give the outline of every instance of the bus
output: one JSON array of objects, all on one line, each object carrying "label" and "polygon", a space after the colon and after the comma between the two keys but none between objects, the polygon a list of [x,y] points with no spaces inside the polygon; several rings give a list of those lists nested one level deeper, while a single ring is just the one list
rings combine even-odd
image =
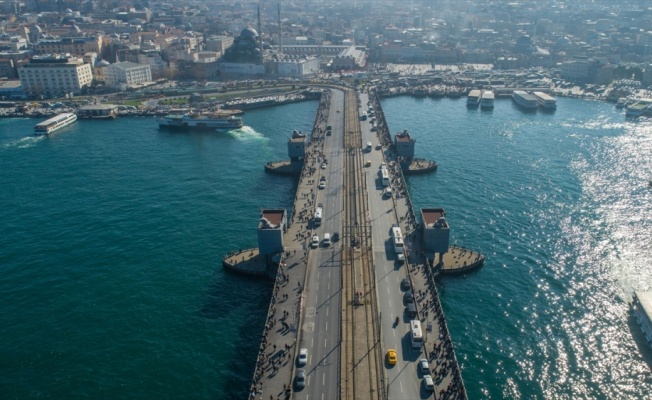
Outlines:
[{"label": "bus", "polygon": [[392,226],[392,237],[394,249],[397,254],[402,254],[404,250],[404,242],[402,234],[400,227],[396,226]]},{"label": "bus", "polygon": [[420,320],[410,320],[410,336],[412,347],[415,349],[419,349],[423,346],[424,342],[423,333],[421,327]]},{"label": "bus", "polygon": [[321,224],[322,218],[322,213],[323,211],[321,207],[319,207],[315,210],[314,219],[315,225],[319,226]]},{"label": "bus", "polygon": [[382,186],[385,187],[389,186],[390,184],[389,172],[388,171],[386,168],[381,168],[381,176]]}]

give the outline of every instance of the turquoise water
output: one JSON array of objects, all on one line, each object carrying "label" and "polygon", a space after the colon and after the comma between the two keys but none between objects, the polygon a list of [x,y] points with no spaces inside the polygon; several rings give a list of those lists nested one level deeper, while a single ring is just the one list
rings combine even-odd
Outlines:
[{"label": "turquoise water", "polygon": [[435,175],[410,178],[409,184],[415,207],[442,206],[446,209],[454,241],[487,254],[483,269],[463,277],[442,279],[440,291],[469,398],[604,399],[646,398],[652,389],[648,348],[642,347],[642,353],[633,338],[636,328],[628,317],[627,303],[633,290],[652,288],[652,240],[652,190],[646,186],[652,177],[652,121],[629,122],[609,104],[561,98],[556,113],[523,114],[507,100],[497,101],[494,112],[466,111],[463,101],[398,98],[383,101],[383,107],[392,132],[408,128],[417,139],[417,156],[435,159],[441,164]]},{"label": "turquoise water", "polygon": [[[308,131],[315,117],[316,101],[247,112],[244,129],[226,134],[160,131],[152,119],[140,118],[81,122],[50,137],[36,138],[31,135],[35,120],[0,120],[0,217],[3,226],[0,243],[0,398],[184,398],[213,399],[246,397],[271,290],[270,284],[224,273],[219,258],[228,251],[255,245],[259,207],[290,207],[296,185],[289,179],[264,174],[264,162],[287,158],[286,141],[293,129]],[[445,206],[455,242],[486,253],[486,265],[474,274],[441,280],[440,293],[470,398],[646,398],[652,387],[648,349],[638,345],[626,304],[632,290],[652,288],[651,258],[652,192],[646,185],[652,177],[652,121],[629,122],[609,104],[561,98],[556,114],[523,114],[507,101],[498,100],[494,112],[468,111],[461,100],[397,98],[382,100],[391,131],[407,129],[417,138],[417,155],[441,163],[436,174],[409,178],[409,186],[416,206]]]}]

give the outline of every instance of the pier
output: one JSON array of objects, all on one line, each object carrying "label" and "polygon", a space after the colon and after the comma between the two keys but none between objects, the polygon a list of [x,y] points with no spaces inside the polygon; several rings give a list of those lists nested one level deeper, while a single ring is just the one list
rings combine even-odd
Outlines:
[{"label": "pier", "polygon": [[[444,208],[420,209],[419,223],[405,183],[405,175],[436,171],[437,163],[413,157],[415,140],[405,131],[397,133],[393,142],[375,92],[362,93],[346,88],[333,88],[323,91],[311,136],[295,134],[288,141],[289,161],[271,162],[265,165],[266,171],[298,176],[299,181],[292,210],[262,210],[258,228],[259,248],[243,249],[223,257],[223,266],[229,270],[273,279],[274,286],[249,395],[250,399],[380,399],[407,398],[466,399],[466,394],[437,291],[436,278],[441,275],[465,273],[482,265],[485,257],[474,251],[448,244],[450,230]],[[434,387],[427,387],[423,378],[427,373],[418,367],[421,360],[428,360]],[[368,105],[376,112],[375,125],[359,120]],[[410,321],[420,321],[424,338],[415,343]],[[391,228],[399,227],[405,239],[399,255]],[[390,364],[386,354],[390,348],[398,353],[397,365]],[[378,171],[386,167],[389,178],[383,180]],[[300,349],[306,349],[305,361],[299,361]],[[391,187],[394,191],[387,197],[384,187]]]}]

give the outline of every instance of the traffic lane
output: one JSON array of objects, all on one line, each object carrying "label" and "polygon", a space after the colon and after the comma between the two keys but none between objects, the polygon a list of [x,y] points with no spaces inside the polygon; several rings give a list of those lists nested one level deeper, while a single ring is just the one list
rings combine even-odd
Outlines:
[{"label": "traffic lane", "polygon": [[336,254],[328,254],[336,251],[334,248],[321,248],[309,265],[312,270],[310,292],[306,294],[306,323],[305,329],[306,333],[302,341],[302,346],[309,349],[308,362],[304,368],[307,374],[305,387],[297,398],[319,398],[314,396],[323,394],[330,395],[325,387],[325,382],[330,382],[337,379],[337,370],[332,366],[336,364],[339,353],[332,351],[338,341],[333,339],[335,332],[335,338],[339,331],[339,298],[330,294],[335,290],[339,293],[339,268],[323,268],[330,264]]},{"label": "traffic lane", "polygon": [[[326,383],[336,380],[338,376],[336,367],[339,354],[337,347],[339,331],[339,297],[333,294],[339,293],[339,279],[338,268],[328,268],[333,258],[333,254],[321,254],[318,261],[316,278],[318,282],[317,287],[319,288],[314,295],[315,312],[314,339],[311,343],[312,350],[311,369],[306,371],[311,378],[311,386],[312,398],[320,398],[314,396],[323,395],[330,396]],[[326,248],[321,253],[329,253],[333,249]]]}]

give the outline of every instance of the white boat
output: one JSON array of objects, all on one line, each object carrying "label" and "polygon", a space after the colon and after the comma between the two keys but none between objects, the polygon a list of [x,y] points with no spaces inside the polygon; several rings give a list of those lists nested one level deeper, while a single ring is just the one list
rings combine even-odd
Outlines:
[{"label": "white boat", "polygon": [[169,114],[163,117],[157,119],[159,126],[164,127],[187,129],[191,128],[198,129],[205,129],[228,130],[241,128],[243,125],[243,119],[232,115],[218,114],[188,113],[184,114]]},{"label": "white boat", "polygon": [[535,110],[540,106],[536,97],[524,91],[515,90],[512,95],[512,100],[520,107],[526,110]]},{"label": "white boat", "polygon": [[649,345],[652,346],[652,292],[643,292],[635,291],[631,305],[631,309],[636,319],[639,326],[646,338]]},{"label": "white boat", "polygon": [[481,90],[474,89],[469,92],[467,96],[467,104],[466,102],[467,107],[472,108],[479,106],[482,92]]},{"label": "white boat", "polygon": [[535,91],[531,94],[536,97],[539,103],[539,106],[545,110],[556,110],[557,106],[556,99],[548,94],[547,93]]},{"label": "white boat", "polygon": [[482,93],[480,101],[480,108],[483,109],[492,109],[494,108],[494,104],[495,96],[493,91],[489,90],[486,90],[482,92]]},{"label": "white boat", "polygon": [[35,125],[35,135],[48,135],[53,133],[73,123],[77,120],[77,116],[72,113],[63,113]]},{"label": "white boat", "polygon": [[644,115],[649,113],[652,106],[652,99],[646,98],[644,99],[640,99],[636,102],[626,107],[626,117],[636,117]]}]

